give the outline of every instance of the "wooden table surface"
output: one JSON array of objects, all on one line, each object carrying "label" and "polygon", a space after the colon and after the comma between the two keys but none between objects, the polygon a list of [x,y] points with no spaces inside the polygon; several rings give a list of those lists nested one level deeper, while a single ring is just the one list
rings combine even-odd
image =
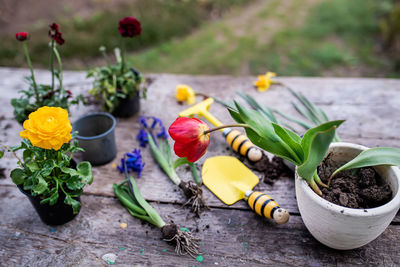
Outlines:
[{"label": "wooden table surface", "polygon": [[[180,207],[185,200],[184,196],[155,164],[148,149],[142,150],[146,164],[142,177],[137,180],[143,196],[150,202],[166,221],[173,221],[192,230],[201,241],[200,247],[204,260],[199,262],[188,256],[176,256],[173,247],[163,241],[159,230],[130,216],[113,195],[112,184],[121,182],[124,178],[119,172],[112,168],[112,163],[117,163],[124,153],[139,147],[136,137],[139,127],[136,116],[128,119],[118,119],[116,134],[118,155],[110,164],[94,168],[94,183],[84,189],[81,212],[74,220],[62,226],[52,227],[42,223],[26,197],[20,193],[9,177],[10,170],[15,167],[16,160],[8,154],[0,162],[0,167],[5,168],[5,177],[0,177],[0,266],[98,266],[109,265],[101,258],[104,254],[113,253],[118,256],[114,265],[123,266],[141,265],[148,266],[259,266],[272,264],[272,266],[329,266],[334,265],[391,266],[400,265],[400,216],[398,215],[383,234],[371,243],[361,248],[348,251],[339,251],[328,248],[314,239],[304,226],[297,207],[293,178],[280,179],[272,186],[260,182],[256,189],[266,192],[291,213],[290,221],[283,225],[277,225],[254,214],[243,200],[231,206],[226,206],[204,187],[204,195],[211,209],[202,213],[200,218],[195,218],[188,208]],[[346,119],[345,123],[337,130],[342,140],[369,146],[387,146],[400,147],[400,79],[313,78],[281,77],[280,81],[305,94],[326,112],[331,119]],[[197,91],[218,97],[224,100],[234,99],[236,89],[250,94],[262,102],[289,114],[297,115],[290,103],[294,99],[285,87],[275,86],[261,94],[251,86],[256,77],[198,76],[158,74],[148,76],[148,100],[142,100],[142,114],[160,117],[167,127],[173,122],[179,112],[188,107],[177,104],[174,98],[174,91],[177,84],[188,84]],[[20,141],[19,132],[23,129],[13,118],[10,99],[17,96],[17,91],[27,87],[22,78],[29,73],[26,69],[0,68],[0,140],[9,145],[17,145]],[[91,80],[86,80],[84,72],[68,72],[64,73],[65,88],[86,94],[91,87]],[[215,155],[232,155],[220,134],[213,134],[210,149],[203,159]],[[214,103],[209,110],[220,120],[227,123],[232,121],[227,111],[221,105]],[[84,107],[72,108],[72,122],[82,115],[100,108],[94,106]],[[50,77],[48,71],[36,71],[38,82],[49,82]],[[177,172],[183,180],[191,179],[191,174],[183,167]],[[121,222],[127,223],[127,229],[120,228]]]}]

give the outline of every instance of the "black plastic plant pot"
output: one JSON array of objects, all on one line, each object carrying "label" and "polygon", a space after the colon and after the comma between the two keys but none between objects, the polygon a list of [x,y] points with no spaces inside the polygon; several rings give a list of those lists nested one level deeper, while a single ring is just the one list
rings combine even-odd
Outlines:
[{"label": "black plastic plant pot", "polygon": [[[73,211],[72,206],[64,203],[65,195],[60,189],[59,193],[59,197],[57,202],[52,206],[47,203],[45,204],[40,204],[42,199],[38,196],[33,196],[28,192],[24,190],[20,185],[18,187],[20,191],[27,196],[32,205],[35,209],[43,223],[50,225],[61,225],[66,223],[70,221],[75,218],[78,213],[74,215]],[[80,202],[80,197],[74,198],[74,199]]]},{"label": "black plastic plant pot", "polygon": [[124,118],[130,117],[138,113],[140,109],[140,98],[139,93],[140,92],[136,91],[132,98],[130,98],[120,99],[119,104],[114,110],[112,113],[115,117],[119,117]]},{"label": "black plastic plant pot", "polygon": [[78,131],[78,135],[76,137],[80,147],[85,150],[82,154],[83,160],[88,161],[93,165],[102,165],[112,161],[115,157],[117,152],[114,133],[116,125],[116,119],[109,113],[100,112],[98,113],[92,113],[79,118],[73,125],[73,130]]}]

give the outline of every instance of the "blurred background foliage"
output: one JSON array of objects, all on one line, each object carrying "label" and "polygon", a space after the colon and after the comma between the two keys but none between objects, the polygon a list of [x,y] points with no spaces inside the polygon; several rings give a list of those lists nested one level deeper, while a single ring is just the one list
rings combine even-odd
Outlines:
[{"label": "blurred background foliage", "polygon": [[67,1],[35,0],[15,1],[11,0],[0,0],[0,66],[26,67],[20,44],[15,39],[15,31],[29,31],[31,35],[29,46],[35,66],[47,67],[48,57],[48,47],[47,25],[52,22],[59,23],[66,43],[60,48],[65,66],[70,69],[84,69],[105,64],[98,49],[103,44],[111,55],[113,48],[121,43],[117,27],[119,19],[125,16],[134,16],[140,20],[143,28],[142,36],[129,41],[129,59],[136,68],[144,72],[158,72],[200,74],[226,74],[243,75],[264,73],[268,70],[276,71],[280,75],[329,76],[400,77],[400,1],[396,0],[197,0],[74,0]]}]

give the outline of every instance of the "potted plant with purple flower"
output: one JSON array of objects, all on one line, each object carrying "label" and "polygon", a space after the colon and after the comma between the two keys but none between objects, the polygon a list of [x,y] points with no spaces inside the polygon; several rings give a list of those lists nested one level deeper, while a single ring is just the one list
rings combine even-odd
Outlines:
[{"label": "potted plant with purple flower", "polygon": [[126,44],[127,38],[133,38],[140,35],[142,30],[140,22],[136,18],[130,17],[125,17],[119,21],[119,25],[118,29],[121,36],[121,49],[115,47],[114,52],[116,63],[112,65],[108,58],[105,47],[101,46],[99,50],[102,54],[107,62],[107,66],[98,67],[89,71],[87,77],[94,77],[93,87],[90,91],[91,94],[102,100],[104,110],[111,113],[117,117],[129,117],[137,113],[140,109],[140,97],[146,98],[146,89],[143,85],[145,80],[142,74],[131,66],[126,60]]},{"label": "potted plant with purple flower", "polygon": [[[14,108],[14,116],[19,123],[23,123],[27,118],[30,113],[43,106],[60,107],[68,111],[70,106],[80,102],[84,103],[83,95],[79,95],[74,98],[71,91],[64,88],[63,83],[63,71],[61,58],[57,46],[62,46],[65,42],[59,29],[59,24],[53,23],[49,25],[50,28],[48,34],[51,40],[49,47],[50,51],[50,61],[51,81],[51,85],[41,84],[37,84],[35,77],[32,63],[29,54],[27,42],[30,38],[30,34],[26,32],[22,32],[16,33],[16,39],[23,43],[24,52],[31,74],[25,78],[30,87],[26,90],[20,90],[21,96],[11,100],[11,103]],[[56,64],[58,65],[56,69]]]}]

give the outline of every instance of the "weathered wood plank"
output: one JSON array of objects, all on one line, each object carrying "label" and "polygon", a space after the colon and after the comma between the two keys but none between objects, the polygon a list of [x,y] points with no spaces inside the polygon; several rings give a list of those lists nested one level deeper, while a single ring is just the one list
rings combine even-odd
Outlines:
[{"label": "weathered wood plank", "polygon": [[[281,78],[283,82],[304,93],[312,100],[321,104],[330,117],[334,119],[344,118],[349,120],[339,128],[339,133],[343,140],[362,144],[368,146],[390,146],[399,147],[400,141],[398,134],[399,124],[395,114],[400,114],[399,106],[400,98],[400,84],[399,80],[381,79],[360,79]],[[232,98],[235,90],[240,89],[254,96],[261,102],[291,114],[295,114],[290,102],[294,100],[290,93],[282,86],[273,86],[268,92],[260,94],[252,88],[253,77],[245,77],[235,78],[226,76],[149,75],[153,82],[149,88],[149,96],[147,100],[142,102],[143,114],[159,116],[167,126],[174,120],[179,111],[188,107],[177,105],[173,95],[175,86],[180,83],[185,83],[190,85],[196,90],[227,100]],[[180,192],[174,192],[175,187],[159,169],[152,164],[153,160],[147,149],[143,151],[147,165],[143,175],[147,178],[139,181],[145,197],[154,201],[183,203],[184,199]],[[22,77],[28,74],[27,70],[13,69],[0,69],[0,77],[8,77],[0,81],[0,91],[12,89],[0,99],[1,114],[6,113],[6,120],[1,122],[0,126],[10,125],[6,132],[5,143],[16,144],[20,140],[18,133],[22,128],[12,118],[9,99],[16,96],[16,91],[24,86]],[[118,157],[112,162],[117,164],[123,153],[139,146],[135,138],[139,128],[136,117],[128,119],[119,119],[116,133],[118,150]],[[111,164],[94,168],[95,178],[95,183],[85,191],[92,194],[112,196],[111,184],[124,178],[111,168]],[[269,193],[291,212],[298,212],[294,196],[294,186],[291,180],[278,181],[273,187],[261,183],[256,189]],[[72,89],[74,93],[87,92],[90,88],[90,80],[86,80],[83,72],[65,72],[65,85]],[[226,145],[220,134],[213,135],[212,145],[207,153],[206,157],[222,154],[234,155],[231,151],[226,150]],[[221,105],[214,103],[210,110],[223,121],[231,122],[229,115]],[[210,206],[226,206],[212,195],[209,191],[205,190],[205,196]],[[80,107],[72,111],[72,121],[80,115],[97,108],[96,107]],[[0,164],[7,167],[7,175],[16,162],[9,154]],[[48,73],[43,71],[37,71],[37,80],[44,82],[48,81],[50,77]],[[189,172],[182,169],[178,172],[184,180],[191,179]],[[232,207],[246,208],[246,203],[239,202]],[[2,179],[0,184],[13,184],[9,179]]]},{"label": "weathered wood plank", "polygon": [[[88,196],[82,196],[83,205],[82,210],[76,219],[65,225],[56,227],[47,226],[41,223],[27,199],[14,187],[0,187],[0,211],[2,215],[0,237],[1,244],[0,255],[3,264],[10,266],[30,265],[53,266],[59,265],[74,266],[100,265],[102,254],[111,253],[118,255],[116,265],[127,266],[134,264],[141,265],[185,266],[200,265],[199,263],[187,256],[183,257],[176,256],[172,247],[163,242],[159,230],[130,216],[115,198]],[[190,213],[176,205],[152,203],[166,220],[172,220],[193,230],[196,236],[201,239],[201,250],[205,259],[201,265],[207,266],[215,265],[228,266],[248,265],[259,266],[270,264],[277,266],[309,266],[358,265],[391,266],[400,264],[400,256],[398,252],[400,226],[392,225],[379,238],[363,248],[344,252],[330,249],[320,244],[308,233],[299,216],[293,216],[288,224],[276,225],[255,215],[251,211],[221,209],[217,208],[204,213],[201,219],[192,218]],[[126,222],[128,226],[125,230],[119,227],[120,222]],[[21,232],[19,239],[12,239],[15,232]],[[126,248],[122,251],[119,247]]]}]

